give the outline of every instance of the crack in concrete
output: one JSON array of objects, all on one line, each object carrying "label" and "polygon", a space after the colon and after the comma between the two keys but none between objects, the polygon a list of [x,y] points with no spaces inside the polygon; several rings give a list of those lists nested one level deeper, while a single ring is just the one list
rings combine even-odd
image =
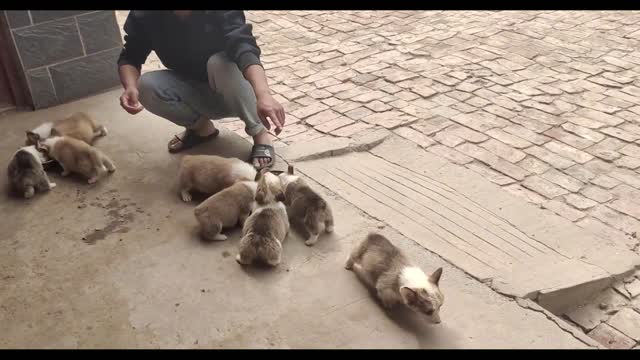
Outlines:
[{"label": "crack in concrete", "polygon": [[529,299],[524,299],[516,298],[515,301],[522,308],[543,314],[547,319],[551,321],[555,324],[563,331],[569,334],[577,340],[592,348],[599,349],[604,349],[604,347],[581,332],[577,329],[572,328],[569,324],[555,316],[531,300]]}]

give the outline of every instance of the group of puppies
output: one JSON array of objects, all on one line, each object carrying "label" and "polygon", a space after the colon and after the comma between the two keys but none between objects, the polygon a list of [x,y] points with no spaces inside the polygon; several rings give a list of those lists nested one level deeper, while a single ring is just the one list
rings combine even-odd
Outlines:
[{"label": "group of puppies", "polygon": [[110,158],[97,148],[92,145],[96,139],[107,135],[107,130],[104,126],[97,124],[87,113],[75,113],[68,117],[53,121],[44,123],[32,130],[27,132],[26,146],[22,147],[15,152],[8,165],[8,177],[11,190],[27,198],[31,198],[36,191],[41,192],[53,189],[56,185],[50,181],[44,169],[44,164],[54,160],[63,168],[61,176],[66,176],[72,173],[76,173],[86,178],[89,184],[93,184],[105,174],[114,172],[116,168]]},{"label": "group of puppies", "polygon": [[278,174],[265,169],[258,172],[253,166],[237,158],[225,158],[213,155],[185,155],[181,162],[179,172],[179,187],[182,200],[189,203],[192,199],[191,192],[196,191],[210,196],[193,210],[199,224],[202,237],[207,240],[222,241],[228,238],[221,231],[240,225],[243,230],[236,259],[240,264],[248,265],[258,261],[274,267],[282,261],[282,245],[290,229],[292,223],[299,225],[298,229],[306,232],[306,245],[313,246],[322,232],[329,233],[333,231],[333,216],[328,203],[301,178],[294,174],[293,166],[289,166],[288,172]]},{"label": "group of puppies", "polygon": [[[313,246],[322,233],[331,233],[334,228],[334,218],[329,204],[300,177],[294,174],[294,168],[289,166],[287,172],[278,173],[266,170],[257,171],[253,166],[237,158],[227,158],[211,155],[185,155],[181,161],[179,172],[179,189],[181,200],[191,203],[193,191],[210,196],[193,210],[202,236],[206,240],[222,241],[228,238],[222,232],[239,225],[243,228],[236,261],[243,266],[259,262],[276,267],[282,260],[282,246],[292,224],[303,233],[306,245]],[[37,191],[47,191],[57,186],[48,179],[43,164],[53,160],[57,161],[63,169],[62,176],[77,173],[85,177],[88,183],[95,183],[102,175],[115,171],[115,165],[105,154],[92,145],[95,140],[107,134],[106,128],[84,113],[77,113],[63,119],[45,123],[28,132],[26,144],[14,154],[7,168],[11,188],[29,199]],[[375,292],[384,307],[389,308],[399,304],[427,317],[432,323],[440,323],[439,311],[445,300],[439,286],[442,267],[427,276],[419,267],[414,266],[400,250],[383,235],[371,233],[353,249],[345,265],[346,269],[353,271],[362,282]]]},{"label": "group of puppies", "polygon": [[[239,159],[207,155],[187,155],[182,160],[179,172],[179,193],[184,202],[192,201],[191,191],[196,191],[210,196],[193,210],[199,224],[201,236],[206,240],[223,241],[228,238],[221,231],[241,225],[242,232],[236,261],[242,265],[249,265],[255,262],[260,262],[276,267],[282,260],[282,246],[292,224],[301,231],[306,245],[311,246],[315,244],[322,233],[331,233],[334,228],[334,218],[329,204],[299,176],[295,175],[293,166],[289,166],[287,171],[279,174],[265,170],[257,171],[250,165]],[[383,235],[371,233],[353,249],[345,265],[346,270],[352,270],[362,282],[375,292],[384,307],[389,308],[401,303],[412,310],[427,317],[432,323],[440,323],[439,311],[445,299],[439,287],[442,267],[427,276],[419,267],[414,266],[402,252]]]}]

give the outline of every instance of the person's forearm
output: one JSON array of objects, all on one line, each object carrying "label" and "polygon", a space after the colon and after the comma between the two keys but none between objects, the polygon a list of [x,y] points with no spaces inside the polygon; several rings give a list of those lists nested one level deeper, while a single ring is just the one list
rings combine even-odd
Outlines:
[{"label": "person's forearm", "polygon": [[140,73],[137,68],[131,65],[126,64],[119,67],[119,74],[122,85],[126,89],[138,86],[137,83],[140,76]]},{"label": "person's forearm", "polygon": [[267,81],[266,75],[264,70],[262,66],[258,65],[251,65],[246,67],[244,71],[244,76],[250,83],[255,93],[257,98],[266,95],[270,95],[270,90]]}]

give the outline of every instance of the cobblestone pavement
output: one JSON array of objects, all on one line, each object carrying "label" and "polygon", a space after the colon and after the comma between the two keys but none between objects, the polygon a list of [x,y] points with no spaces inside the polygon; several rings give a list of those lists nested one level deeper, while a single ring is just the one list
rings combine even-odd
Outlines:
[{"label": "cobblestone pavement", "polygon": [[[638,251],[637,233],[640,225],[640,12],[548,11],[543,12],[525,11],[334,11],[254,11],[246,13],[263,51],[262,57],[272,89],[287,111],[287,126],[278,142],[281,146],[324,136],[349,137],[357,133],[383,127],[414,142],[426,150],[469,168],[509,191],[597,233],[613,236]],[[601,340],[621,329],[619,324],[599,325],[593,337]],[[635,317],[636,333],[624,346],[633,347],[640,339],[637,335],[639,313],[624,312],[625,319]],[[156,57],[151,57],[145,71],[162,68]],[[224,125],[241,133],[242,125],[235,121]],[[119,22],[123,22],[126,12],[118,11]]]}]

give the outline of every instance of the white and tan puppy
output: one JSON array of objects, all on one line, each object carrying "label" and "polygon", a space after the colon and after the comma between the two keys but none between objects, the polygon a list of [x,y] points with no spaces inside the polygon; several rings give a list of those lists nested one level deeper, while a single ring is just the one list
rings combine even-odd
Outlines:
[{"label": "white and tan puppy", "polygon": [[21,194],[27,199],[33,197],[36,191],[47,191],[52,189],[57,185],[50,181],[42,165],[45,160],[44,155],[36,149],[36,146],[25,146],[16,151],[9,163],[7,173],[9,181],[10,187],[13,191]]},{"label": "white and tan puppy", "polygon": [[332,233],[334,226],[334,221],[331,209],[329,205],[319,194],[309,187],[307,183],[298,176],[294,175],[294,167],[290,165],[287,172],[279,175],[281,185],[290,221],[295,224],[301,224],[307,232],[308,237],[304,244],[311,246],[317,242],[321,232]]},{"label": "white and tan puppy", "polygon": [[280,196],[276,197],[271,190],[271,187],[268,185],[269,181],[277,180],[277,176],[263,170],[258,175],[259,179],[255,198],[256,202],[256,209],[249,217],[246,221],[243,227],[243,236],[240,241],[239,248],[239,252],[236,258],[237,262],[243,265],[249,265],[256,261],[260,261],[272,266],[276,266],[281,262],[282,250],[282,244],[286,237],[289,230],[289,223],[285,207]]},{"label": "white and tan puppy", "polygon": [[239,181],[227,188],[211,196],[195,208],[194,213],[201,229],[201,233],[204,239],[222,241],[227,239],[226,235],[221,234],[223,229],[233,227],[239,224],[242,226],[255,207],[255,199],[257,184],[255,181]]},{"label": "white and tan puppy", "polygon": [[370,233],[362,242],[355,247],[345,265],[346,269],[353,270],[356,274],[367,286],[376,291],[378,296],[384,307],[390,308],[398,304],[403,304],[412,310],[427,317],[432,323],[440,323],[440,309],[444,302],[444,296],[439,287],[439,283],[442,273],[441,267],[428,276],[419,268],[411,264],[407,257],[385,237],[379,234]]},{"label": "white and tan puppy", "polygon": [[107,130],[104,126],[97,124],[87,113],[79,112],[65,118],[53,121],[46,122],[31,131],[27,131],[27,145],[35,145],[40,141],[53,136],[67,136],[84,142],[90,145],[94,142],[96,138],[107,135]]},{"label": "white and tan puppy", "polygon": [[183,201],[190,202],[192,199],[191,191],[196,191],[208,195],[212,195],[230,186],[239,181],[253,181],[256,176],[256,171],[253,166],[237,158],[228,158],[212,155],[185,155],[182,159],[179,172],[179,183],[180,195]]},{"label": "white and tan puppy", "polygon": [[66,176],[73,172],[86,177],[89,184],[93,184],[105,174],[114,172],[116,168],[112,161],[103,153],[98,149],[84,142],[70,137],[62,136],[56,136],[45,139],[40,146],[43,151],[58,162],[63,169],[62,176]]}]

